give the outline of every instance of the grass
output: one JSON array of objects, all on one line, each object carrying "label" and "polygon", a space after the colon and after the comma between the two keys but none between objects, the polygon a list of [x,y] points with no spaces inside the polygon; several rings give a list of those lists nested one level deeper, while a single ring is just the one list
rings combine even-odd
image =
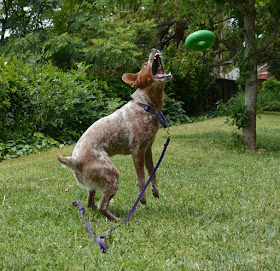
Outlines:
[{"label": "grass", "polygon": [[[225,118],[217,118],[201,122],[178,126],[171,129],[171,141],[157,174],[160,192],[160,199],[154,199],[149,188],[147,195],[147,206],[138,206],[130,220],[115,231],[104,241],[109,249],[108,254],[103,254],[99,248],[91,239],[77,208],[71,206],[72,201],[78,201],[85,206],[86,192],[78,187],[70,171],[61,167],[56,159],[56,154],[67,155],[71,154],[73,146],[48,151],[0,163],[0,270],[205,270],[279,270],[280,266],[280,184],[280,114],[272,114],[262,114],[257,124],[259,152],[244,151],[237,140],[239,131],[224,124]],[[125,219],[137,197],[136,180],[131,156],[117,156],[112,159],[119,171],[121,178],[119,190],[110,206],[113,213]],[[116,224],[107,220],[95,210],[86,209],[85,217],[92,227],[95,236],[103,235]],[[160,129],[154,147],[154,161],[159,158],[166,137],[164,131]]]}]

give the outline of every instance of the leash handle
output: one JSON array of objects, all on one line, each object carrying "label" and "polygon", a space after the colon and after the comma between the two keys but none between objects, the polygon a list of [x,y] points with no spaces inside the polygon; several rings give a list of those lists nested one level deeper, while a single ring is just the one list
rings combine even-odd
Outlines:
[{"label": "leash handle", "polygon": [[[170,136],[168,136],[165,145],[164,143],[164,148],[159,160],[158,161],[155,168],[154,169],[140,194],[139,195],[131,210],[128,215],[123,222],[118,225],[107,232],[107,234],[103,236],[98,236],[96,240],[94,242],[98,244],[104,254],[108,251],[104,241],[101,239],[105,239],[108,236],[116,229],[129,220],[132,215],[134,212],[139,202],[148,186],[155,174],[165,154],[168,145],[170,141]],[[81,215],[87,227],[89,232],[92,239],[94,239],[94,236],[91,228],[88,222],[85,220],[84,215],[84,209],[82,205],[78,202],[74,202],[73,201],[72,206],[78,206]]]}]

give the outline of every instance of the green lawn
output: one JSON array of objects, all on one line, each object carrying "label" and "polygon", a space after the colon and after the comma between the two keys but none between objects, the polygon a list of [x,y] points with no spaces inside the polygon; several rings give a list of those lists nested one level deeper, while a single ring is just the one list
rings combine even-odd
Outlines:
[{"label": "green lawn", "polygon": [[[159,183],[160,199],[153,198],[150,188],[147,193],[147,206],[139,205],[130,220],[105,240],[109,253],[103,254],[98,246],[91,239],[77,208],[70,205],[75,200],[85,205],[87,193],[79,188],[70,171],[61,167],[56,158],[56,154],[67,155],[71,154],[73,146],[48,151],[0,163],[0,270],[172,270],[280,270],[280,118],[280,113],[262,114],[258,121],[258,153],[244,151],[238,141],[238,130],[225,124],[225,118],[217,118],[201,122],[171,128],[171,141],[157,174]],[[117,156],[112,158],[121,175],[119,190],[111,204],[111,210],[118,216],[125,218],[137,197],[138,190],[131,156]],[[85,217],[89,222],[96,236],[103,235],[116,224],[109,221],[95,210],[86,209]],[[166,137],[164,131],[160,129],[154,145],[154,161],[159,158]]]}]

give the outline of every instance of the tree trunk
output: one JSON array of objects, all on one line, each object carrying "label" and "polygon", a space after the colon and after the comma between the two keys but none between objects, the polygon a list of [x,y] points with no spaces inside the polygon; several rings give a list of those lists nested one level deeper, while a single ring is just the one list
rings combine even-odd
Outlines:
[{"label": "tree trunk", "polygon": [[181,21],[177,21],[176,24],[176,38],[177,48],[178,48],[180,43],[184,38],[184,36],[183,25]]},{"label": "tree trunk", "polygon": [[246,58],[251,64],[247,70],[249,76],[246,80],[245,89],[245,105],[249,112],[248,120],[247,124],[243,129],[243,139],[245,144],[249,149],[253,150],[257,150],[256,137],[256,115],[257,93],[257,72],[256,49],[255,24],[256,13],[254,5],[252,5],[251,10],[246,13],[243,17],[244,21],[245,37],[245,54]]}]

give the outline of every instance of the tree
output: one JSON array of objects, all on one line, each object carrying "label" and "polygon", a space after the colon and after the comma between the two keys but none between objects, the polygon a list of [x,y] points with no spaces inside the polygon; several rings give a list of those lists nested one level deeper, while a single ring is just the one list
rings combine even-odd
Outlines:
[{"label": "tree", "polygon": [[7,27],[8,19],[9,19],[9,15],[12,3],[12,0],[2,0],[2,3],[0,3],[1,17],[0,21],[1,23],[1,40],[4,40]]},{"label": "tree", "polygon": [[47,24],[51,24],[53,11],[57,6],[59,0],[47,0],[49,1],[41,0],[1,0],[0,6],[1,38],[2,42],[6,38],[7,34],[16,36],[21,37],[36,30],[45,28]]},{"label": "tree", "polygon": [[[241,0],[226,0],[226,1],[237,15],[242,20],[244,32],[245,50],[245,65],[246,69],[245,94],[245,105],[248,111],[248,119],[247,123],[243,128],[243,138],[245,145],[252,150],[257,150],[256,137],[256,115],[257,93],[257,55],[265,50],[273,41],[276,34],[279,20],[279,4],[278,0],[262,1],[248,0],[247,1]],[[259,13],[263,13],[265,11],[271,16],[266,16],[266,19],[270,19],[270,23],[273,25],[269,37],[266,32],[259,33],[258,29],[256,29],[256,23]],[[256,34],[264,34],[262,39],[266,39],[266,42],[262,46],[258,47]],[[274,13],[273,9],[278,12]]]}]

